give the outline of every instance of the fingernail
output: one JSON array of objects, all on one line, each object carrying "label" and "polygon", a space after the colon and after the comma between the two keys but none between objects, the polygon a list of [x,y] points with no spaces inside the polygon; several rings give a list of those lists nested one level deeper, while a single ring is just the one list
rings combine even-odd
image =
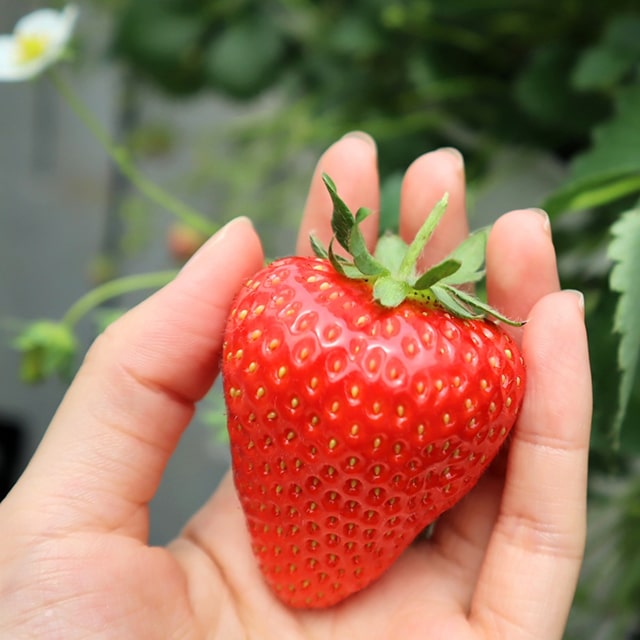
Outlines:
[{"label": "fingernail", "polygon": [[245,216],[240,216],[233,219],[224,225],[205,242],[192,256],[185,264],[180,271],[193,268],[201,260],[203,256],[209,253],[216,246],[224,242],[230,230],[236,226],[246,226],[253,227],[251,220]]},{"label": "fingernail", "polygon": [[375,148],[376,144],[372,136],[365,132],[360,130],[355,130],[345,134],[342,139],[347,139],[352,138],[361,140],[367,143],[371,146]]},{"label": "fingernail", "polygon": [[578,307],[584,317],[585,306],[585,302],[584,295],[580,290],[568,289],[567,293],[574,295],[577,301]]},{"label": "fingernail", "polygon": [[451,147],[441,147],[436,151],[444,152],[449,154],[455,158],[460,167],[464,167],[464,158],[461,152],[457,148]]},{"label": "fingernail", "polygon": [[532,207],[529,210],[537,214],[541,217],[542,221],[542,227],[547,235],[551,235],[551,227],[549,215],[543,209]]}]

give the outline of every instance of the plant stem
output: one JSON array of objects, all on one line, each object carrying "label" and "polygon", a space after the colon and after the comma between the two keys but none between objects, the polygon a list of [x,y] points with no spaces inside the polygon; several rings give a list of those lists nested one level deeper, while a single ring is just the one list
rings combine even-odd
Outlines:
[{"label": "plant stem", "polygon": [[172,213],[181,220],[195,229],[207,235],[213,234],[219,227],[202,214],[166,191],[140,173],[136,167],[127,149],[114,143],[107,132],[99,121],[81,100],[71,87],[56,70],[52,69],[50,73],[50,77],[55,87],[74,112],[103,147],[110,157],[120,170],[142,194],[155,203]]},{"label": "plant stem", "polygon": [[176,269],[156,272],[126,276],[112,280],[96,287],[82,296],[70,307],[62,318],[62,322],[70,327],[75,326],[86,314],[106,301],[123,294],[145,289],[159,288],[173,279],[177,273]]}]

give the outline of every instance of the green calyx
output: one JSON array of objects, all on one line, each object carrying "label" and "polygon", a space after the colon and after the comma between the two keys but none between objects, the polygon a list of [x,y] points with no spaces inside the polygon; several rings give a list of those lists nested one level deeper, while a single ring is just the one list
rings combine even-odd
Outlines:
[{"label": "green calyx", "polygon": [[[312,235],[311,244],[316,256],[329,260],[337,271],[348,278],[368,281],[372,286],[374,299],[385,307],[392,308],[409,299],[429,305],[438,305],[455,315],[467,319],[478,319],[490,317],[513,326],[519,326],[524,323],[509,319],[480,299],[464,290],[459,286],[480,281],[485,275],[484,265],[486,246],[489,228],[485,227],[473,233],[446,258],[422,273],[418,272],[417,265],[420,255],[446,211],[448,199],[447,194],[437,203],[412,242],[407,245],[399,236],[387,234],[379,239],[375,254],[369,253],[359,225],[372,213],[369,209],[361,208],[354,215],[338,194],[334,182],[324,173],[323,179],[331,197],[334,209],[331,223],[334,235],[327,250]],[[334,249],[335,241],[350,255],[350,260],[335,253]]]}]

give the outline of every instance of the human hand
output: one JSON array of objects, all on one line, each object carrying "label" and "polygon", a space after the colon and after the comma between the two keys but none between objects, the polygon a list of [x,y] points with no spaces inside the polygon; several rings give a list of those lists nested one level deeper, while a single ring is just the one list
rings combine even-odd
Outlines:
[{"label": "human hand", "polygon": [[[175,541],[163,549],[148,546],[148,505],[158,487],[164,469],[199,400],[210,387],[218,371],[222,331],[231,302],[244,280],[261,267],[263,259],[259,242],[247,219],[236,219],[211,239],[191,260],[172,283],[117,321],[94,343],[25,473],[0,507],[0,638],[126,638],[315,639],[488,639],[561,638],[574,592],[584,547],[588,442],[591,411],[589,363],[580,297],[560,290],[547,220],[538,212],[520,209],[501,217],[492,230],[487,251],[488,289],[491,304],[512,317],[529,319],[524,328],[515,332],[528,366],[527,389],[521,415],[506,452],[465,499],[439,519],[432,539],[415,541],[379,581],[337,606],[321,611],[289,610],[265,586],[253,556],[239,504],[229,475]],[[448,211],[427,249],[426,261],[438,261],[467,235],[462,158],[454,151],[440,150],[421,157],[407,170],[402,192],[400,233],[409,240],[445,190],[451,195]],[[298,251],[307,254],[309,231],[328,241],[331,204],[320,179],[323,171],[333,176],[347,205],[379,208],[375,146],[366,136],[356,135],[340,139],[323,156],[314,175],[301,227]],[[377,234],[375,215],[362,225],[371,246]]]}]

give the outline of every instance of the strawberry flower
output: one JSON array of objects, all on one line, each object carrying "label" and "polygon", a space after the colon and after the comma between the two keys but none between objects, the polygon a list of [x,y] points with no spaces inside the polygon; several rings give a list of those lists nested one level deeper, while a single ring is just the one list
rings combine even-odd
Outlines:
[{"label": "strawberry flower", "polygon": [[69,5],[60,11],[45,9],[35,11],[21,18],[17,23],[12,34],[0,36],[0,81],[14,82],[32,79],[41,73],[61,58],[71,37],[77,17],[78,11],[74,5]]}]

